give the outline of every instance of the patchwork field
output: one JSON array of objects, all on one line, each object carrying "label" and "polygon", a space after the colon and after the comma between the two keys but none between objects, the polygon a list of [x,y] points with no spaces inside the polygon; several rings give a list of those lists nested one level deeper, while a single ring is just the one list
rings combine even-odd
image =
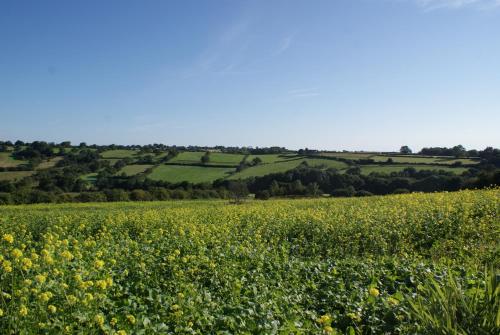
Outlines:
[{"label": "patchwork field", "polygon": [[[211,152],[210,155],[210,161],[205,165],[227,165],[238,166],[245,156],[241,154],[229,154],[225,153]],[[205,152],[182,152],[175,157],[168,161],[168,163],[183,164],[200,164],[202,156],[205,155]]]},{"label": "patchwork field", "polygon": [[498,189],[478,191],[341,199],[251,201],[242,205],[232,205],[222,201],[200,201],[12,206],[0,206],[0,286],[2,290],[0,328],[6,334],[212,334],[442,334],[450,318],[469,334],[498,334],[498,312],[500,288],[494,266],[498,264],[500,193]]},{"label": "patchwork field", "polygon": [[3,180],[18,180],[31,175],[35,172],[33,171],[8,171],[4,172],[0,172],[0,181]]},{"label": "patchwork field", "polygon": [[128,158],[126,157],[132,158],[137,155],[138,151],[130,150],[109,150],[101,153],[101,157],[108,159],[111,158],[119,159]]},{"label": "patchwork field", "polygon": [[452,167],[437,165],[415,165],[364,165],[360,166],[361,172],[364,174],[369,174],[373,172],[383,173],[387,173],[403,171],[406,168],[415,168],[417,171],[422,170],[441,170],[459,175],[468,170],[467,168],[459,167]]},{"label": "patchwork field", "polygon": [[160,180],[175,183],[179,183],[184,181],[188,181],[192,183],[204,183],[227,177],[235,169],[231,168],[211,167],[194,166],[172,165],[160,165],[155,167],[151,174],[147,177],[153,180]]},{"label": "patchwork field", "polygon": [[143,172],[148,169],[153,167],[155,165],[148,165],[135,164],[131,165],[128,165],[121,169],[118,173],[118,175],[122,175],[120,174],[124,173],[128,176],[131,176],[136,175]]},{"label": "patchwork field", "polygon": [[12,157],[10,152],[0,152],[0,167],[13,167],[28,163],[26,162],[28,161],[17,160]]}]

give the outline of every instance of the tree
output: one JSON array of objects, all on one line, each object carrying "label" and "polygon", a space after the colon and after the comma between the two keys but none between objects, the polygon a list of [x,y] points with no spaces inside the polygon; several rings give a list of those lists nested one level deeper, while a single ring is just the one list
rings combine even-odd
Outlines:
[{"label": "tree", "polygon": [[207,164],[210,160],[210,153],[208,150],[201,158],[201,163],[203,164]]},{"label": "tree", "polygon": [[403,154],[411,154],[412,152],[412,150],[407,146],[405,145],[400,148],[400,153]]},{"label": "tree", "polygon": [[242,200],[248,196],[249,192],[246,183],[239,181],[230,181],[228,185],[228,189],[231,195],[231,196],[234,200],[234,202],[238,204],[242,202]]}]

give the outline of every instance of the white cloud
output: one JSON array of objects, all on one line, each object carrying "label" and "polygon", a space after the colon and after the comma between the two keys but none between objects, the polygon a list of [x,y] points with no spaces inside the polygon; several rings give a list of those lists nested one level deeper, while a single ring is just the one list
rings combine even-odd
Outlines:
[{"label": "white cloud", "polygon": [[484,10],[487,9],[492,9],[500,7],[500,0],[413,0],[421,7],[427,10],[433,10],[443,8],[458,9],[460,8],[471,7]]}]

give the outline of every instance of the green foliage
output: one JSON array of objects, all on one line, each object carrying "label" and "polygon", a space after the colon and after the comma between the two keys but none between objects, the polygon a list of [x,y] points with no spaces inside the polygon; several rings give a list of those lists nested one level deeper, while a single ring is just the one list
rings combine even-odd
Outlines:
[{"label": "green foliage", "polygon": [[484,278],[473,278],[465,280],[450,273],[441,278],[428,277],[419,287],[415,297],[409,297],[409,303],[411,307],[410,314],[411,319],[415,321],[416,329],[419,333],[460,335],[475,334],[498,334],[500,330],[500,275],[492,269],[484,271]]},{"label": "green foliage", "polygon": [[[224,201],[131,202],[53,205],[7,206],[0,207],[0,332],[8,334],[121,334],[359,334],[436,334],[420,317],[419,310],[445,314],[449,305],[456,309],[456,323],[470,334],[477,334],[470,326],[477,322],[492,335],[497,328],[487,328],[498,309],[498,299],[491,297],[498,284],[479,281],[482,265],[497,261],[499,233],[500,189],[490,190],[361,198],[249,201],[237,206]],[[94,199],[101,202],[103,196],[128,201],[128,193],[112,189]],[[145,200],[149,194],[136,189],[129,196]],[[457,272],[456,285],[444,279],[452,270]],[[177,190],[165,196],[182,199],[185,191]],[[434,285],[428,280],[435,277],[440,286]]]}]

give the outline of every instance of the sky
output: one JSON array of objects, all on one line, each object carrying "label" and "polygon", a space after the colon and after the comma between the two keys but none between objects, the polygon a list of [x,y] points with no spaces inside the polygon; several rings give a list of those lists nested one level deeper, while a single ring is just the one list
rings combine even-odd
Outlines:
[{"label": "sky", "polygon": [[221,0],[54,1],[0,0],[0,140],[46,141],[97,144],[136,144],[163,143],[169,145],[283,146],[294,149],[393,151],[405,144],[416,150],[422,147],[463,145],[468,149],[482,149],[487,146],[500,146],[500,0],[257,0],[251,1]]}]

